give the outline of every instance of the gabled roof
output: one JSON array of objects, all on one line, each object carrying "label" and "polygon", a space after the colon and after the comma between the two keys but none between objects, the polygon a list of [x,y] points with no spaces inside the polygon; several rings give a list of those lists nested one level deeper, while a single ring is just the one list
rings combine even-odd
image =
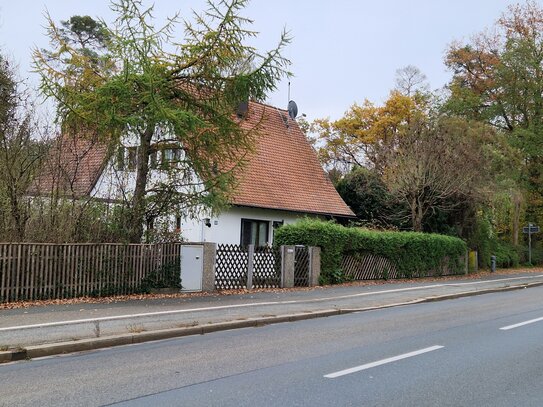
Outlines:
[{"label": "gabled roof", "polygon": [[30,195],[50,195],[57,192],[77,198],[90,195],[106,164],[108,156],[108,146],[96,140],[89,138],[63,136],[56,139],[49,152],[48,158],[45,162],[40,172],[29,189]]},{"label": "gabled roof", "polygon": [[[240,206],[263,208],[345,217],[355,216],[339,195],[322,168],[314,150],[297,124],[295,120],[289,119],[287,111],[256,102],[250,102],[248,113],[240,122],[241,127],[248,130],[255,128],[259,128],[254,152],[248,157],[247,163],[239,177],[237,190],[232,194],[234,198],[232,204]],[[108,148],[102,143],[85,139],[63,137],[52,150],[46,167],[31,188],[31,194],[50,194],[56,186],[65,193],[76,197],[90,195],[109,159]]]},{"label": "gabled roof", "polygon": [[260,123],[260,133],[257,139],[255,151],[249,158],[248,163],[239,179],[239,186],[234,196],[234,205],[285,210],[307,213],[351,217],[355,216],[339,195],[321,166],[316,153],[294,119],[288,119],[288,111],[250,101],[247,117],[241,122],[242,127],[249,129]]}]

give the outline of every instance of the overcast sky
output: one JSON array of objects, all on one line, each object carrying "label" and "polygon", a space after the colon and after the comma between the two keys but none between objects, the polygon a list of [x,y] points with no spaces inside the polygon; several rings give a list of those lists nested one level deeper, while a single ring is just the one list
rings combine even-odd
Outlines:
[{"label": "overcast sky", "polygon": [[[254,20],[253,28],[261,33],[256,45],[262,50],[273,48],[283,28],[290,30],[293,40],[284,54],[292,61],[291,98],[297,102],[300,112],[306,113],[310,120],[320,117],[339,118],[352,103],[368,99],[380,104],[394,85],[395,69],[414,64],[426,74],[432,88],[441,88],[451,76],[443,64],[444,52],[452,40],[466,40],[473,34],[491,25],[509,5],[519,2],[507,0],[253,0],[243,14]],[[33,84],[37,84],[37,75],[31,72],[31,51],[34,46],[46,47],[43,12],[47,9],[55,20],[64,20],[73,15],[89,15],[111,21],[112,15],[108,7],[109,0],[0,0],[0,48],[19,64],[21,72]],[[155,9],[158,22],[178,11],[187,16],[190,9],[201,10],[205,3],[200,0],[155,0]],[[289,99],[286,80],[268,99],[271,104],[285,108]]]}]

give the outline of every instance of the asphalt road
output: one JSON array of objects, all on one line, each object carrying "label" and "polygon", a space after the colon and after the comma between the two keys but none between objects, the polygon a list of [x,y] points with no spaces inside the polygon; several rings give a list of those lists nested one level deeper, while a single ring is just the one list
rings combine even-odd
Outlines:
[{"label": "asphalt road", "polygon": [[529,289],[324,318],[245,329],[109,349],[80,354],[0,365],[0,406],[112,405],[129,406],[490,406],[542,406],[543,399],[543,286]]},{"label": "asphalt road", "polygon": [[320,287],[309,290],[265,292],[256,292],[240,295],[210,295],[179,298],[133,300],[107,304],[77,304],[38,306],[24,308],[0,310],[0,349],[4,347],[14,348],[63,341],[68,342],[120,334],[197,326],[201,327],[224,322],[243,321],[292,314],[305,314],[323,311],[367,309],[422,301],[429,298],[476,292],[480,290],[495,290],[523,284],[543,284],[543,275],[531,273],[525,275],[494,275],[481,280],[464,280],[406,283],[392,283],[383,285]]}]

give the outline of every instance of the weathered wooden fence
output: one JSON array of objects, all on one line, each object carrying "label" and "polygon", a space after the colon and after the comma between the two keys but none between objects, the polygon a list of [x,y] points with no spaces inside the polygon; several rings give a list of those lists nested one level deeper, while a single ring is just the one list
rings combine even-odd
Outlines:
[{"label": "weathered wooden fence", "polygon": [[[397,270],[393,262],[384,257],[368,253],[361,255],[344,255],[342,261],[342,268],[345,276],[353,280],[397,279],[406,277]],[[448,257],[443,260],[443,265],[439,270],[419,271],[413,271],[412,277],[425,277],[444,276],[460,274],[466,274],[467,268],[460,270],[455,270],[447,268]],[[460,258],[460,265],[465,263],[464,258]]]},{"label": "weathered wooden fence", "polygon": [[151,279],[156,283],[162,279],[167,279],[172,267],[179,269],[181,243],[147,244],[66,244],[0,243],[0,302],[8,302],[24,300],[67,298],[86,295],[130,294],[140,291],[144,280]]},{"label": "weathered wooden fence", "polygon": [[346,255],[343,257],[342,266],[344,273],[347,277],[353,280],[364,280],[387,279],[394,279],[399,277],[396,269],[392,262],[383,257],[371,254],[366,254],[361,256]]}]

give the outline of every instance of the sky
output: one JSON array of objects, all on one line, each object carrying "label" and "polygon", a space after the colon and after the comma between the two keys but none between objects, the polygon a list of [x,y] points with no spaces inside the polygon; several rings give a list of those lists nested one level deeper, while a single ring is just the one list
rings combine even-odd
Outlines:
[{"label": "sky", "polygon": [[[291,98],[296,101],[300,113],[306,113],[309,120],[327,117],[338,119],[355,102],[361,103],[366,99],[379,104],[385,100],[393,87],[396,70],[409,65],[417,66],[427,77],[431,88],[436,89],[445,85],[451,77],[443,62],[446,49],[452,41],[468,41],[472,35],[492,25],[499,16],[507,10],[507,6],[519,2],[508,0],[376,0],[252,0],[242,14],[254,21],[252,28],[260,33],[253,44],[261,51],[274,48],[284,27],[292,35],[292,41],[283,54],[292,61]],[[65,20],[74,15],[88,15],[112,21],[108,0],[0,0],[0,50],[19,65],[20,73],[33,86],[38,85],[38,75],[32,72],[31,55],[33,47],[47,47],[44,12],[48,11],[55,21]],[[201,11],[205,6],[204,0],[154,0],[157,25],[179,10],[182,16],[190,19],[190,10]],[[288,105],[288,80],[284,79],[267,99],[270,104],[283,108]],[[150,5],[150,1],[144,0],[145,4]]]}]

